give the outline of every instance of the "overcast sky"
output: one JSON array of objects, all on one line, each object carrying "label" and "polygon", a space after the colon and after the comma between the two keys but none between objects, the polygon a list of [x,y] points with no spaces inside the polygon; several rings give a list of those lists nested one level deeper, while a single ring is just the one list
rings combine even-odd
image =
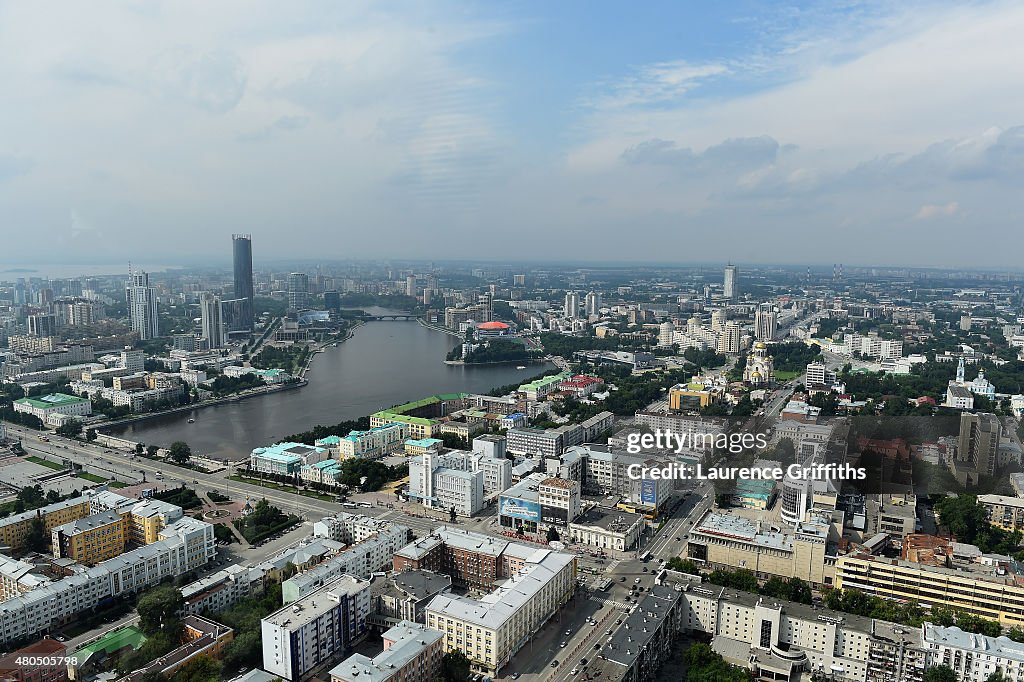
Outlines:
[{"label": "overcast sky", "polygon": [[1020,3],[539,2],[176,1],[164,2],[0,2],[0,262],[184,262],[213,254],[229,260],[231,232],[253,232],[255,258],[538,258],[992,266],[1021,265],[1024,161],[1024,6]]}]

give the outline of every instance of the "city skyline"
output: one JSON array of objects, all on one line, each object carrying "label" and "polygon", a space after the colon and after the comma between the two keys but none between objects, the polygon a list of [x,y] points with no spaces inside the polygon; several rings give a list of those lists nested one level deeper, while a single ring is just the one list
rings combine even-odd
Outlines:
[{"label": "city skyline", "polygon": [[[215,231],[258,234],[265,254],[412,258],[427,253],[461,259],[486,258],[497,242],[480,235],[513,234],[500,248],[510,258],[529,258],[539,245],[586,260],[603,259],[608,241],[628,231],[637,249],[616,249],[617,261],[650,261],[645,245],[764,263],[831,262],[838,239],[846,262],[948,267],[962,265],[962,235],[997,244],[1013,238],[1020,203],[1011,190],[1024,167],[1019,151],[1024,109],[1019,96],[1023,8],[1005,3],[832,6],[815,2],[790,12],[759,3],[732,10],[651,5],[621,17],[607,7],[444,5],[382,9],[310,5],[287,30],[276,6],[253,7],[236,32],[237,12],[184,3],[143,9],[68,6],[54,22],[45,4],[5,8],[0,43],[17,50],[0,77],[13,102],[0,116],[11,137],[0,148],[0,210],[5,215],[6,261],[38,263],[44,245],[49,259],[70,263],[93,251],[123,262],[158,243],[161,257],[177,263]],[[1012,249],[992,249],[985,265],[1014,265]],[[107,29],[132,39],[105,42]]]}]

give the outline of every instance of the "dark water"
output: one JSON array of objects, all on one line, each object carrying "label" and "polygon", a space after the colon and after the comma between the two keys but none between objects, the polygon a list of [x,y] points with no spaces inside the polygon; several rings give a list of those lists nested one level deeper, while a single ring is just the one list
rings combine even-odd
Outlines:
[{"label": "dark water", "polygon": [[[451,392],[486,392],[495,387],[522,381],[551,367],[533,363],[523,372],[510,365],[473,367],[449,366],[443,363],[446,353],[459,342],[457,338],[424,327],[414,321],[382,321],[367,323],[358,328],[350,339],[317,355],[306,377],[310,383],[305,387],[139,422],[109,432],[149,444],[167,445],[176,440],[186,440],[195,453],[233,459],[245,458],[254,447],[271,444],[288,435],[307,430],[318,423],[328,425],[364,416],[383,408],[438,393]],[[189,416],[197,421],[187,424]]]}]

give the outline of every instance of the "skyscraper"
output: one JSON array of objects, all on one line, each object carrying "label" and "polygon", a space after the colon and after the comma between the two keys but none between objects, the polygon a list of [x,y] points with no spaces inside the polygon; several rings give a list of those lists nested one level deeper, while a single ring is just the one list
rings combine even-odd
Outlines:
[{"label": "skyscraper", "polygon": [[724,270],[724,294],[725,298],[730,299],[738,298],[739,294],[738,278],[739,276],[738,267],[729,263]]},{"label": "skyscraper", "polygon": [[302,310],[306,308],[308,295],[309,283],[308,274],[295,272],[288,275],[288,307],[293,310]]},{"label": "skyscraper", "polygon": [[601,294],[591,291],[585,296],[585,313],[587,316],[594,315],[598,315],[601,304]]},{"label": "skyscraper", "polygon": [[579,306],[579,295],[574,290],[566,293],[564,301],[564,305],[563,316],[567,318],[573,319],[578,316]]},{"label": "skyscraper", "polygon": [[406,294],[407,296],[415,298],[416,294],[416,290],[417,280],[416,275],[411,274],[406,277]]},{"label": "skyscraper", "polygon": [[201,299],[201,322],[202,336],[207,340],[209,348],[220,348],[224,343],[225,333],[220,298],[207,292]]},{"label": "skyscraper", "polygon": [[148,273],[144,272],[132,273],[130,282],[126,290],[126,297],[132,329],[138,333],[141,340],[147,340],[159,337],[159,326],[156,295],[155,288],[150,286]]},{"label": "skyscraper", "polygon": [[252,256],[251,235],[245,234],[232,235],[233,249],[234,299],[247,299],[247,303],[242,306],[242,315],[238,323],[242,326],[242,330],[252,331],[254,327],[254,286],[252,264]]},{"label": "skyscraper", "polygon": [[777,331],[777,315],[772,305],[768,303],[759,304],[755,312],[755,338],[764,341],[770,341],[774,339]]}]

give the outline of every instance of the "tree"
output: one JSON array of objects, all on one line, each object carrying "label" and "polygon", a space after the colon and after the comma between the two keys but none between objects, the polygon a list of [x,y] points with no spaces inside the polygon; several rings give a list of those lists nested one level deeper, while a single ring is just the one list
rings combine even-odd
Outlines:
[{"label": "tree", "polygon": [[549,542],[559,541],[560,537],[558,532],[554,526],[549,526],[546,535],[548,543]]},{"label": "tree", "polygon": [[151,634],[158,632],[168,623],[175,620],[175,614],[182,606],[184,602],[181,591],[172,585],[164,584],[148,590],[139,597],[136,607],[140,618],[140,626],[144,633]]},{"label": "tree", "polygon": [[155,458],[159,451],[159,447],[155,445],[149,445],[146,449],[146,453],[148,457]]},{"label": "tree", "polygon": [[55,490],[51,489],[46,492],[46,500],[48,504],[54,504],[60,501],[60,494]]},{"label": "tree", "polygon": [[207,655],[200,655],[189,661],[171,676],[170,682],[216,682],[221,679],[222,664]]},{"label": "tree", "polygon": [[468,678],[470,674],[470,661],[460,649],[447,652],[442,658],[440,674],[440,678],[446,682],[465,682]]},{"label": "tree", "polygon": [[76,419],[70,419],[57,427],[56,432],[57,435],[68,438],[77,438],[82,433],[83,427],[82,422]]},{"label": "tree", "polygon": [[449,510],[450,516],[450,522],[454,524],[457,520],[457,513],[456,509],[453,505]]},{"label": "tree", "polygon": [[50,536],[46,531],[45,523],[37,511],[37,516],[32,519],[30,527],[29,533],[26,539],[26,545],[29,550],[36,552],[40,552],[45,551],[50,540]]},{"label": "tree", "polygon": [[178,464],[185,464],[190,460],[192,453],[189,445],[183,441],[176,441],[169,447],[168,459]]},{"label": "tree", "polygon": [[88,428],[85,433],[86,439],[88,442],[92,442],[96,440],[98,435],[94,428]]},{"label": "tree", "polygon": [[135,453],[141,455],[144,451],[144,444],[140,442],[141,443],[136,443],[135,449]]},{"label": "tree", "polygon": [[956,682],[957,678],[956,673],[947,665],[941,664],[926,668],[921,682]]}]

